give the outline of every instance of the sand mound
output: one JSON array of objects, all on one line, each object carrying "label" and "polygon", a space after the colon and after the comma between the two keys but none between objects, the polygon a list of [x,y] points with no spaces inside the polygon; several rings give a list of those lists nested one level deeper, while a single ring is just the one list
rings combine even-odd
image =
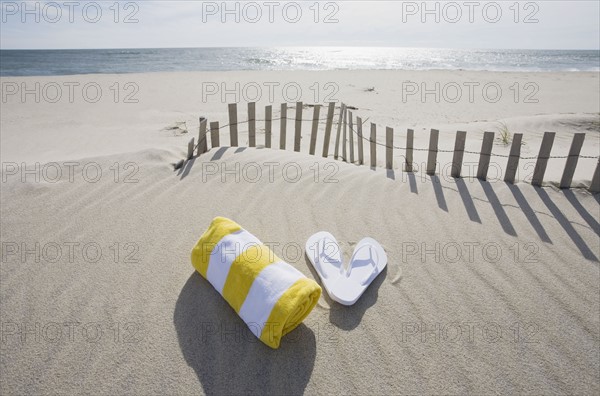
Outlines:
[{"label": "sand mound", "polygon": [[[242,394],[355,393],[359,394],[424,393],[597,393],[599,322],[599,247],[598,198],[582,190],[560,191],[521,183],[513,185],[401,173],[362,167],[305,155],[266,149],[219,148],[193,160],[178,172],[170,165],[184,156],[183,150],[153,150],[78,160],[71,179],[67,172],[53,178],[52,168],[37,181],[30,176],[9,175],[2,185],[2,325],[1,394],[33,393],[156,394]],[[271,246],[276,253],[311,278],[317,279],[301,250],[309,235],[323,229],[335,234],[348,260],[353,245],[364,236],[373,236],[386,248],[390,265],[353,307],[341,307],[324,296],[304,324],[286,337],[276,352],[256,341],[216,291],[191,268],[189,251],[212,218],[218,215],[231,217]]]}]

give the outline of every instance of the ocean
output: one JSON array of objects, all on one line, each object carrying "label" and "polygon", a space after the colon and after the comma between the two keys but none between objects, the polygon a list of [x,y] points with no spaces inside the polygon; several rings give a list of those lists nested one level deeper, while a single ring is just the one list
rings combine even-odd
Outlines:
[{"label": "ocean", "polygon": [[292,48],[192,48],[170,49],[108,49],[76,50],[0,50],[0,76],[40,76],[106,73],[123,73],[195,71],[274,70],[354,70],[358,69],[395,70],[429,70],[433,69],[452,70],[522,71],[544,72],[549,71],[600,71],[600,51],[594,50],[491,50],[351,47],[325,47],[305,48],[296,47]]}]

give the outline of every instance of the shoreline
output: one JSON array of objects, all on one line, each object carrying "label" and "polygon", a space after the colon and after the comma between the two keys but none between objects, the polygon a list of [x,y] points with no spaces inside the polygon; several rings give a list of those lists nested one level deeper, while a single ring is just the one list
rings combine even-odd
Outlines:
[{"label": "shoreline", "polygon": [[163,72],[170,71],[192,72],[247,71],[359,71],[460,71],[507,72],[600,72],[598,51],[592,50],[539,50],[433,48],[370,47],[229,47],[150,49],[138,48],[116,49],[60,50],[15,50],[4,53],[1,72],[13,76],[25,73],[31,76],[49,73],[54,75]]}]

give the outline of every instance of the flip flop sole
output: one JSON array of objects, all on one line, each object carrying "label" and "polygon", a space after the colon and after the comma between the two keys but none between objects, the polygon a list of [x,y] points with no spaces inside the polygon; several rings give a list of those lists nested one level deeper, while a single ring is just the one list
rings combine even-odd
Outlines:
[{"label": "flip flop sole", "polygon": [[387,256],[384,249],[378,242],[371,238],[363,238],[355,247],[350,266],[351,270],[349,276],[342,275],[333,286],[331,290],[334,295],[333,299],[344,305],[353,305],[362,295],[373,281],[383,270],[387,264]]},{"label": "flip flop sole", "polygon": [[305,248],[306,254],[313,267],[318,274],[322,284],[330,297],[334,299],[331,292],[332,288],[340,274],[340,268],[342,265],[342,257],[340,249],[336,239],[330,233],[322,231],[314,234],[307,240]]}]

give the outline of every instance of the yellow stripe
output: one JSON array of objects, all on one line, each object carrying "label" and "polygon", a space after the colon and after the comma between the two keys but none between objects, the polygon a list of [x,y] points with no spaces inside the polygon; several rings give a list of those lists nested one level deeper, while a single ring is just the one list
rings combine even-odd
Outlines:
[{"label": "yellow stripe", "polygon": [[266,245],[253,245],[240,254],[233,262],[223,288],[223,296],[238,314],[255,279],[265,267],[275,262],[280,260]]},{"label": "yellow stripe", "polygon": [[278,348],[282,337],[296,328],[302,322],[315,306],[321,295],[321,287],[315,282],[307,278],[302,278],[297,281],[285,292],[274,306],[268,319],[263,328],[260,338],[264,343],[273,348]]},{"label": "yellow stripe", "polygon": [[216,217],[211,223],[209,227],[201,237],[193,249],[191,255],[191,260],[194,267],[205,279],[206,277],[211,253],[218,242],[225,236],[243,229],[240,225],[229,219],[222,217]]}]

